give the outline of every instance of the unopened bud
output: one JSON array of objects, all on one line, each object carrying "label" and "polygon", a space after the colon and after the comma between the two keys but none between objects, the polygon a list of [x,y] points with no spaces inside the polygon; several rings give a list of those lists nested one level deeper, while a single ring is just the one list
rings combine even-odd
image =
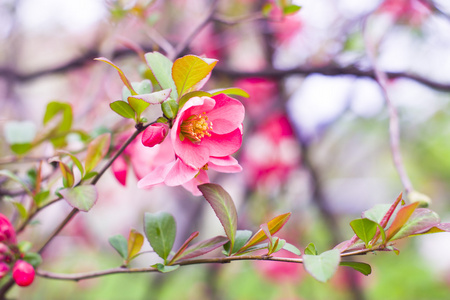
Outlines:
[{"label": "unopened bud", "polygon": [[30,285],[33,281],[35,276],[35,271],[32,265],[22,260],[17,260],[13,268],[12,275],[12,276],[18,286],[26,286]]},{"label": "unopened bud", "polygon": [[143,145],[148,147],[152,147],[163,142],[169,131],[169,126],[166,124],[160,123],[156,123],[151,125],[146,129],[145,130],[142,135],[142,143]]}]

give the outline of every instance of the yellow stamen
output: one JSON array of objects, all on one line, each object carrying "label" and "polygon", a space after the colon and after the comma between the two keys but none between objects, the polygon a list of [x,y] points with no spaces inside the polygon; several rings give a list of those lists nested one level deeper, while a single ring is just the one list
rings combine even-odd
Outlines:
[{"label": "yellow stamen", "polygon": [[185,136],[191,141],[195,143],[199,142],[206,136],[211,136],[210,132],[208,132],[212,130],[212,123],[207,121],[208,119],[206,113],[202,113],[204,114],[193,115],[188,118],[181,123],[180,128],[180,137],[182,141]]}]

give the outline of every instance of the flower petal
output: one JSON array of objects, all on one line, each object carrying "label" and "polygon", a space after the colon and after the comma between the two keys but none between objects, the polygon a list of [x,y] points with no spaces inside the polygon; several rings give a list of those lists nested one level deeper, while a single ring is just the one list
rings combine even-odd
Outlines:
[{"label": "flower petal", "polygon": [[187,182],[182,185],[185,189],[189,191],[195,196],[201,196],[202,194],[198,188],[198,184],[199,185],[210,182],[206,171],[202,169],[193,179]]},{"label": "flower petal", "polygon": [[177,159],[166,176],[165,181],[164,181],[166,185],[171,186],[175,186],[183,184],[194,178],[197,174],[198,173],[198,169],[193,168],[189,166],[184,163],[179,159]]},{"label": "flower petal", "polygon": [[113,163],[112,162],[111,169],[115,177],[121,185],[125,186],[126,185],[127,173],[128,166],[126,161],[123,156],[124,155],[120,155]]},{"label": "flower petal", "polygon": [[186,138],[184,141],[180,141],[174,142],[174,149],[176,153],[183,162],[189,166],[193,168],[199,169],[205,165],[209,161],[210,152],[209,147],[205,147],[203,143],[206,139],[199,143],[200,144],[195,144]]},{"label": "flower petal", "polygon": [[242,141],[242,134],[239,128],[227,134],[220,135],[212,133],[210,137],[204,138],[200,144],[202,147],[200,148],[205,148],[209,149],[209,156],[221,157],[230,155],[237,151],[241,145]]},{"label": "flower petal", "polygon": [[139,188],[148,188],[158,184],[163,183],[167,175],[172,167],[175,163],[175,160],[174,162],[159,166],[142,178],[142,179],[138,181],[137,186]]},{"label": "flower petal", "polygon": [[228,133],[238,128],[243,121],[245,113],[245,109],[241,102],[237,100],[227,96],[224,94],[220,94],[212,97],[216,102],[213,110],[207,113],[208,119],[213,125],[213,132],[219,134],[223,134]]},{"label": "flower petal", "polygon": [[241,167],[236,159],[230,156],[226,156],[224,157],[210,157],[208,164],[209,169],[212,169],[219,172],[228,173],[234,173],[242,171],[242,167]]}]

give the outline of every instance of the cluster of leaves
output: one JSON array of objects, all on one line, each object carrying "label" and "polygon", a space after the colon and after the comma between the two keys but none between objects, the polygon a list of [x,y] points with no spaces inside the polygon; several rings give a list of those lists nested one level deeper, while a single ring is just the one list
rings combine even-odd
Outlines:
[{"label": "cluster of leaves", "polygon": [[[330,279],[336,271],[339,265],[350,267],[366,275],[371,274],[371,266],[367,263],[351,261],[346,261],[345,257],[358,254],[363,254],[374,251],[395,251],[398,255],[398,250],[394,248],[392,242],[402,238],[430,233],[450,231],[450,223],[441,223],[436,213],[428,209],[422,208],[417,208],[418,202],[403,206],[396,210],[402,199],[401,194],[391,206],[379,205],[363,213],[363,218],[354,220],[350,224],[355,233],[354,237],[350,240],[343,242],[332,249],[319,254],[314,244],[310,243],[304,250],[303,256],[297,247],[274,235],[288,222],[291,213],[287,213],[277,216],[268,222],[260,225],[260,229],[254,234],[249,230],[237,230],[237,212],[233,201],[230,196],[221,186],[209,183],[198,186],[204,197],[211,206],[223,227],[226,236],[217,236],[189,246],[192,241],[199,235],[197,231],[191,234],[178,250],[174,252],[172,248],[176,237],[176,225],[174,217],[167,212],[146,213],[144,219],[144,232],[152,248],[164,262],[151,265],[160,272],[173,271],[193,258],[206,254],[222,246],[222,253],[231,260],[235,257],[247,255],[255,251],[265,250],[258,258],[251,255],[250,259],[271,259],[276,252],[284,249],[298,256],[298,259],[289,259],[293,263],[303,263],[305,270],[318,280],[324,282]],[[139,253],[144,241],[143,236],[132,229],[128,239],[120,235],[110,237],[110,243],[124,259],[124,266],[128,265],[131,260],[142,253]]]}]

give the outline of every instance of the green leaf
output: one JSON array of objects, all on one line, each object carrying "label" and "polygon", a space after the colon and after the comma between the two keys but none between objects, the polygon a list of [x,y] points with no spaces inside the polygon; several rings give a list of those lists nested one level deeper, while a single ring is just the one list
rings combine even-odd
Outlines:
[{"label": "green leaf", "polygon": [[32,142],[36,135],[36,127],[34,123],[30,121],[25,121],[21,122],[15,121],[8,121],[4,126],[4,133],[6,142],[10,145],[12,151],[19,155],[24,154],[29,151],[32,147]]},{"label": "green leaf", "polygon": [[59,150],[58,153],[60,154],[64,154],[69,156],[73,162],[77,167],[80,172],[80,173],[83,178],[84,174],[84,169],[82,164],[78,158],[69,152],[64,150]]},{"label": "green leaf", "polygon": [[145,94],[133,96],[133,98],[137,98],[142,100],[149,104],[160,104],[162,103],[169,98],[171,91],[171,89],[167,89],[163,90],[147,94]]},{"label": "green leaf", "polygon": [[314,244],[313,243],[309,243],[305,249],[304,252],[305,255],[317,255],[318,253]]},{"label": "green leaf", "polygon": [[290,5],[286,5],[288,6],[283,7],[283,13],[286,15],[293,14],[297,12],[301,9],[301,6],[296,5],[292,4]]},{"label": "green leaf", "polygon": [[238,220],[236,208],[233,201],[228,193],[219,185],[215,184],[208,183],[197,186],[202,193],[205,198],[211,206],[222,225],[224,229],[226,234],[230,241],[230,248],[233,249],[236,235],[237,227],[237,220]]},{"label": "green leaf", "polygon": [[32,252],[28,252],[24,254],[23,260],[24,260],[29,263],[35,268],[39,266],[42,262],[42,260],[41,256],[37,253]]},{"label": "green leaf", "polygon": [[63,147],[66,143],[65,138],[66,134],[71,130],[73,116],[72,111],[72,107],[67,103],[53,101],[55,102],[48,103],[44,117],[43,122],[44,125],[48,124],[52,120],[59,115],[63,115],[62,116],[61,120],[57,123],[55,129],[57,130],[51,134],[57,136],[55,137],[50,136],[52,144],[56,147]]},{"label": "green leaf", "polygon": [[173,216],[168,213],[164,212],[160,212],[156,213],[145,213],[144,218],[144,226],[145,234],[150,243],[150,244],[153,249],[160,257],[164,259],[165,264],[167,264],[167,258],[171,251],[175,240],[176,232],[176,224]]},{"label": "green leaf", "polygon": [[270,3],[266,3],[262,8],[261,13],[262,11],[263,16],[267,17],[269,16],[271,11],[272,11],[273,5]]},{"label": "green leaf", "polygon": [[46,190],[44,191],[42,191],[36,194],[33,198],[37,206],[40,207],[45,201],[49,196],[50,195],[50,191]]},{"label": "green leaf", "polygon": [[[236,252],[240,249],[241,249],[250,238],[252,236],[252,232],[249,230],[237,230],[236,232],[235,241],[231,254],[237,253]],[[227,242],[224,246],[225,252],[226,250],[229,254],[230,242]]]},{"label": "green leaf", "polygon": [[109,149],[111,136],[110,133],[105,133],[98,136],[93,140],[89,143],[86,156],[85,169],[86,173],[88,173],[95,168],[100,161],[105,157]]},{"label": "green leaf", "polygon": [[295,246],[291,244],[286,242],[284,246],[283,245],[283,249],[292,253],[299,256],[301,255],[301,253],[300,249],[299,249]]},{"label": "green leaf", "polygon": [[180,265],[172,265],[168,266],[160,263],[158,263],[151,266],[152,267],[158,270],[158,271],[162,273],[165,273],[169,272],[174,271],[180,267]]},{"label": "green leaf", "polygon": [[188,92],[198,83],[209,75],[216,64],[218,60],[212,59],[206,59],[193,55],[187,55],[178,59],[173,63],[172,70],[172,77],[175,83],[179,97]]},{"label": "green leaf", "polygon": [[18,211],[20,216],[22,219],[26,219],[28,215],[27,211],[23,204],[19,202],[15,201],[11,201],[11,202],[17,210]]},{"label": "green leaf", "polygon": [[389,228],[386,233],[387,239],[387,241],[391,240],[392,237],[396,235],[396,234],[404,225],[408,220],[415,210],[419,204],[419,202],[416,202],[405,206],[400,209],[396,215],[394,220]]},{"label": "green leaf", "polygon": [[171,98],[175,100],[178,98],[177,89],[172,77],[172,69],[173,63],[166,57],[160,53],[156,52],[152,52],[150,53],[146,53],[145,56],[146,61],[152,72],[159,84],[162,89],[171,89]]},{"label": "green leaf", "polygon": [[[274,218],[267,223],[267,225],[271,235],[272,235],[279,231],[286,223],[290,217],[291,213],[285,213]],[[266,235],[262,229],[260,229],[238,252],[239,253],[243,252],[248,248],[253,246],[267,239]]]},{"label": "green leaf", "polygon": [[10,145],[10,148],[15,154],[20,155],[24,154],[31,150],[33,147],[34,146],[30,143],[25,143],[23,144],[14,144]]},{"label": "green leaf", "polygon": [[268,255],[270,255],[279,251],[285,246],[286,242],[284,239],[280,239],[279,237],[276,237],[272,238],[272,246],[269,250]]},{"label": "green leaf", "polygon": [[170,99],[161,104],[161,108],[165,116],[170,119],[174,119],[176,117],[179,107],[178,103],[174,100]]},{"label": "green leaf", "polygon": [[0,170],[0,176],[4,176],[10,178],[10,179],[19,183],[27,193],[29,196],[33,197],[33,195],[32,193],[24,181],[17,176],[15,174],[8,170]]},{"label": "green leaf", "polygon": [[82,185],[76,187],[59,190],[59,192],[68,203],[75,208],[79,209],[81,211],[87,212],[93,207],[97,200],[98,196],[96,188],[94,185]]},{"label": "green leaf", "polygon": [[371,267],[369,264],[360,262],[345,261],[341,261],[340,264],[341,266],[345,266],[350,267],[366,276],[370,275],[372,271]]},{"label": "green leaf", "polygon": [[66,164],[61,161],[59,161],[60,170],[61,170],[63,178],[63,184],[65,188],[69,188],[73,186],[74,182],[74,175],[72,169]]},{"label": "green leaf", "polygon": [[303,260],[304,266],[306,271],[311,274],[314,278],[321,282],[325,282],[331,278],[335,273],[340,262],[340,253],[338,249],[334,249],[324,252],[319,255],[303,255]]},{"label": "green leaf", "polygon": [[23,253],[28,252],[32,247],[32,243],[28,241],[20,241],[17,246],[18,246],[20,252]]},{"label": "green leaf", "polygon": [[135,118],[140,119],[140,115],[147,109],[150,104],[139,98],[131,96],[132,97],[128,97],[128,102],[129,104],[136,113],[137,117]]},{"label": "green leaf", "polygon": [[350,225],[355,233],[366,245],[367,246],[369,242],[373,239],[377,231],[377,228],[378,224],[371,220],[364,218],[362,219],[357,219],[350,222]]},{"label": "green leaf", "polygon": [[102,57],[97,58],[93,59],[96,60],[104,62],[110,65],[115,68],[118,72],[121,79],[124,84],[129,90],[132,95],[137,95],[136,91],[134,89],[129,81],[121,69],[116,65],[112,62],[106,58]]},{"label": "green leaf", "polygon": [[123,236],[119,234],[114,236],[113,236],[108,239],[109,243],[119,254],[124,260],[127,260],[129,256],[127,241],[124,236]]},{"label": "green leaf", "polygon": [[192,240],[196,238],[199,234],[199,232],[197,231],[193,233],[189,236],[189,237],[183,244],[180,248],[173,256],[170,262],[169,261],[169,265],[173,263],[175,261],[179,259],[179,258],[186,249]]},{"label": "green leaf", "polygon": [[188,259],[200,256],[210,252],[220,247],[229,241],[227,237],[221,236],[216,236],[216,237],[197,243],[187,248],[183,253],[179,255],[177,261],[179,261],[183,259]]},{"label": "green leaf", "polygon": [[124,118],[133,119],[135,118],[135,112],[131,106],[127,102],[120,100],[110,103],[110,108],[115,112]]},{"label": "green leaf", "polygon": [[132,260],[139,252],[141,250],[144,240],[144,236],[135,230],[133,229],[130,231],[127,243],[127,254],[128,252],[126,259],[128,261]]},{"label": "green leaf", "polygon": [[212,94],[202,91],[195,91],[184,94],[178,101],[179,106],[179,110],[180,109],[184,106],[187,101],[193,97],[201,97],[203,96],[212,97]]},{"label": "green leaf", "polygon": [[247,92],[240,88],[233,87],[231,88],[220,89],[212,91],[209,92],[213,94],[212,95],[224,94],[229,95],[240,96],[245,98],[249,98],[250,96]]},{"label": "green leaf", "polygon": [[82,179],[85,180],[87,180],[94,177],[98,174],[98,172],[92,171],[91,172],[87,172],[83,177]]},{"label": "green leaf", "polygon": [[391,206],[392,205],[386,204],[377,204],[368,210],[364,212],[363,211],[362,217],[373,221],[376,223],[380,223],[383,218],[386,214]]}]

